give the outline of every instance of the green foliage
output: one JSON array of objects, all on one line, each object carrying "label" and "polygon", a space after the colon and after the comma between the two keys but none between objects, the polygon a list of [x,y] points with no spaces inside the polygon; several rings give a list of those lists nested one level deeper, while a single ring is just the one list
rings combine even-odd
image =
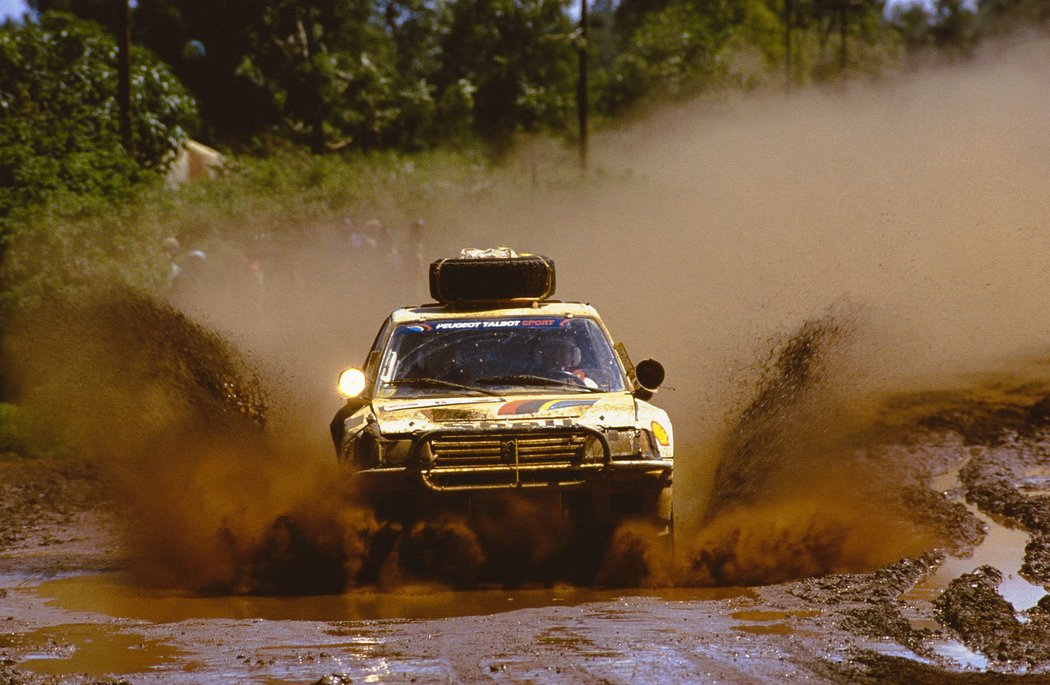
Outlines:
[{"label": "green foliage", "polygon": [[20,411],[17,405],[0,402],[0,460],[9,455],[24,455],[27,450],[20,419]]},{"label": "green foliage", "polygon": [[389,58],[374,60],[368,54],[389,47],[382,44],[383,33],[368,23],[370,5],[364,1],[342,2],[327,0],[304,4],[297,2],[274,2],[268,4],[256,23],[248,27],[252,49],[238,71],[243,74],[251,74],[253,81],[272,95],[287,131],[304,137],[317,153],[325,150],[331,136],[365,142],[384,128],[393,66]]},{"label": "green foliage", "polygon": [[39,22],[0,27],[0,147],[0,236],[4,221],[13,211],[55,199],[68,195],[95,198],[125,198],[134,186],[155,176],[150,171],[162,168],[195,120],[196,106],[167,69],[143,49],[134,52],[132,82],[137,160],[129,158],[121,144],[117,104],[116,45],[97,25],[64,14],[48,13]]},{"label": "green foliage", "polygon": [[576,53],[572,38],[573,27],[564,13],[564,0],[459,0],[452,4],[448,28],[441,42],[443,58],[440,72],[434,77],[440,101],[446,102],[446,94],[450,89],[464,105],[463,95],[470,92],[470,115],[476,131],[486,139],[502,139],[519,130],[534,131],[563,128],[574,107]]},{"label": "green foliage", "polygon": [[937,0],[929,10],[922,6],[911,6],[897,9],[890,18],[890,24],[897,31],[908,54],[913,59],[921,57],[924,61],[932,57],[949,61],[971,57],[978,43],[982,29],[994,33],[1003,26],[998,22],[1001,15],[983,22],[979,13],[975,12],[961,0]]},{"label": "green foliage", "polygon": [[432,152],[410,158],[392,153],[317,156],[295,149],[268,157],[231,159],[224,174],[173,190],[156,187],[144,189],[121,204],[66,195],[23,214],[13,227],[0,278],[0,320],[14,311],[32,309],[47,299],[74,299],[116,284],[154,292],[163,289],[169,266],[161,245],[165,237],[174,236],[185,246],[230,249],[245,245],[253,235],[264,231],[279,239],[296,237],[299,232],[341,220],[343,216],[382,216],[395,225],[407,225],[409,216],[431,215],[438,204],[454,204],[486,174],[480,155]]},{"label": "green foliage", "polygon": [[934,12],[934,20],[931,24],[929,31],[935,45],[951,57],[971,55],[977,43],[977,27],[976,14],[966,7],[961,0],[937,0]]},{"label": "green foliage", "polygon": [[54,197],[47,204],[20,214],[19,221],[11,223],[0,286],[0,319],[16,310],[32,309],[44,300],[56,296],[71,297],[116,283],[126,283],[138,287],[151,288],[159,284],[163,274],[160,228],[140,220],[138,207],[131,203],[112,203],[106,199],[62,194]]},{"label": "green foliage", "polygon": [[0,401],[0,461],[22,458],[35,458],[44,456],[55,457],[70,457],[72,452],[54,435],[51,417],[42,416],[19,405]]},{"label": "green foliage", "polygon": [[783,40],[783,10],[775,3],[771,4],[768,0],[745,0],[741,9],[740,21],[736,26],[732,40],[735,52],[757,50],[767,67],[776,68],[783,58],[784,47]]},{"label": "green foliage", "polygon": [[1040,27],[1044,30],[1050,27],[1050,4],[1043,0],[977,0],[977,14],[975,23],[983,34],[993,36],[1002,34],[1028,27]]},{"label": "green foliage", "polygon": [[[502,139],[515,131],[564,130],[574,105],[575,53],[564,0],[313,0],[309,3],[287,0],[260,3],[250,0],[151,0],[134,9],[134,40],[151,48],[168,61],[201,102],[203,115],[212,132],[230,144],[248,144],[275,133],[319,152],[349,145],[357,149],[394,148],[413,151],[467,138]],[[115,32],[117,17],[92,0],[82,6],[69,0],[35,0],[40,7],[67,7],[102,21]]]},{"label": "green foliage", "polygon": [[[976,13],[967,0],[935,0],[930,11],[919,5],[904,6],[886,20],[886,0],[590,0],[588,43],[583,45],[571,14],[581,0],[252,0],[142,0],[133,10],[133,40],[159,53],[200,101],[208,137],[239,149],[259,150],[278,138],[319,152],[345,149],[416,151],[483,140],[497,149],[521,132],[549,131],[567,139],[575,136],[578,49],[586,48],[590,62],[589,98],[605,116],[616,116],[637,104],[690,98],[785,81],[798,85],[882,74],[899,63],[900,54],[925,52],[954,59],[967,58],[982,38],[1021,26],[1050,25],[1050,5],[1043,0],[978,0]],[[30,0],[39,10],[62,9],[98,21],[115,33],[119,17],[111,0]],[[164,100],[148,104],[163,111]]]},{"label": "green foliage", "polygon": [[729,32],[698,12],[692,4],[683,0],[675,0],[662,10],[647,15],[614,65],[606,105],[607,110],[615,111],[644,98],[679,99],[694,96],[706,89],[726,85],[730,75],[728,60],[723,50],[729,37]]}]

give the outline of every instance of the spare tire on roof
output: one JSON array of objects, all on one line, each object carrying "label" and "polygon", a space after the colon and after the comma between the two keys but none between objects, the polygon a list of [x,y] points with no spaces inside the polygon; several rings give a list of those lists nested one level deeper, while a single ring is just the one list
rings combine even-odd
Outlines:
[{"label": "spare tire on roof", "polygon": [[538,255],[517,255],[509,257],[495,257],[491,256],[450,258],[440,259],[430,264],[430,295],[439,302],[447,304],[460,304],[543,300],[552,296],[555,290],[555,266],[552,259]]}]

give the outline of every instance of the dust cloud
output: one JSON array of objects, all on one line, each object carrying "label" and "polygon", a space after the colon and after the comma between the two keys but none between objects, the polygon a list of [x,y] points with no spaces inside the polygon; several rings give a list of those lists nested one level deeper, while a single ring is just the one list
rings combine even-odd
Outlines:
[{"label": "dust cloud", "polygon": [[[53,302],[14,320],[5,340],[14,368],[5,370],[18,386],[26,413],[42,423],[38,430],[98,464],[127,516],[125,533],[134,551],[131,561],[142,578],[159,584],[239,592],[287,592],[293,583],[300,593],[341,590],[367,557],[367,543],[379,527],[371,516],[352,506],[336,486],[335,467],[317,460],[288,458],[301,452],[286,435],[276,440],[267,429],[270,397],[249,361],[223,339],[169,306],[139,292],[117,287],[86,300]],[[365,542],[355,546],[355,535]]]},{"label": "dust cloud", "polygon": [[[849,435],[866,431],[887,395],[947,386],[1011,358],[1046,356],[1050,326],[1048,262],[1050,207],[1049,45],[1044,39],[999,50],[973,63],[830,92],[773,94],[664,112],[641,125],[604,135],[591,154],[605,181],[571,190],[544,188],[510,211],[477,210],[482,219],[460,242],[487,244],[497,240],[556,257],[561,297],[593,301],[636,358],[652,355],[666,363],[669,387],[656,397],[675,420],[677,447],[675,506],[700,577],[739,582],[779,581],[795,573],[870,568],[930,543],[929,532],[901,515],[893,481],[901,474],[880,473],[878,462],[861,469]],[[762,417],[783,427],[773,450],[750,455],[768,462],[766,471],[747,460],[736,470],[756,487],[749,506],[711,510],[711,489],[750,407],[761,397],[779,354],[829,313],[843,331],[819,339],[830,364],[781,410]]]},{"label": "dust cloud", "polygon": [[[545,189],[503,217],[485,214],[489,234],[558,259],[560,296],[593,301],[636,358],[655,356],[668,368],[668,387],[655,398],[675,420],[677,446],[675,504],[693,579],[726,582],[776,581],[797,574],[877,567],[930,543],[930,532],[901,513],[894,473],[882,473],[877,460],[866,465],[849,436],[866,431],[888,395],[947,386],[1011,358],[1046,355],[1049,324],[1047,262],[1050,244],[1050,127],[1046,122],[1050,44],[1038,41],[1005,49],[969,64],[831,92],[775,94],[660,113],[643,125],[604,135],[591,154],[605,181],[569,191]],[[772,448],[737,464],[736,476],[749,478],[756,493],[745,506],[712,508],[711,491],[748,411],[768,386],[778,355],[829,314],[834,323],[819,345],[828,363],[797,397],[779,397],[780,410],[759,418],[782,427]],[[488,243],[480,226],[467,242]]]},{"label": "dust cloud", "polygon": [[[595,173],[574,183],[554,182],[572,160],[565,151],[525,149],[479,193],[428,207],[425,262],[469,246],[509,245],[556,259],[560,298],[593,302],[636,360],[653,355],[668,367],[668,383],[655,400],[672,414],[677,440],[675,514],[680,527],[676,565],[639,540],[644,536],[628,527],[615,533],[603,579],[609,582],[763,583],[826,572],[870,569],[936,543],[920,521],[910,519],[895,489],[898,478],[857,444],[889,394],[950,385],[963,375],[1014,357],[1045,355],[1050,318],[1046,269],[1050,212],[1049,43],[1035,40],[963,65],[825,92],[771,93],[656,112],[646,122],[597,135],[591,155]],[[427,299],[425,273],[407,258],[398,264],[354,264],[338,231],[314,231],[276,246],[272,263],[287,266],[289,288],[273,288],[267,302],[250,301],[223,281],[179,305],[193,318],[250,354],[271,395],[264,440],[180,441],[177,420],[150,424],[168,447],[159,454],[142,442],[123,445],[124,456],[145,455],[153,465],[131,489],[147,513],[136,524],[144,559],[195,586],[277,593],[304,583],[303,568],[331,568],[321,590],[379,577],[434,574],[453,584],[469,584],[487,560],[474,532],[451,520],[429,521],[408,532],[387,528],[350,504],[338,487],[325,428],[338,403],[333,386],[338,370],[361,362],[377,327],[390,308]],[[151,419],[157,396],[150,387],[134,388],[136,401],[102,424],[107,439]],[[77,359],[107,378],[128,373],[119,354]],[[552,558],[543,547],[548,516],[529,514],[538,557],[519,557],[526,563]],[[77,395],[84,404],[111,386],[104,378]],[[439,545],[455,548],[455,565],[432,551]],[[394,548],[399,537],[417,547]]]}]

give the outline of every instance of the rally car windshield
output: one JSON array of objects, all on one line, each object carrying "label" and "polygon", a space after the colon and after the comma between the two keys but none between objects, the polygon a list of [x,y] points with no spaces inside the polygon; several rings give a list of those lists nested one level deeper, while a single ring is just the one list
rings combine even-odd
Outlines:
[{"label": "rally car windshield", "polygon": [[395,326],[381,360],[375,390],[376,397],[409,397],[463,395],[500,395],[508,393],[595,392],[623,392],[627,387],[623,372],[608,338],[596,321],[587,318],[548,317],[544,318],[483,318],[410,323]]}]

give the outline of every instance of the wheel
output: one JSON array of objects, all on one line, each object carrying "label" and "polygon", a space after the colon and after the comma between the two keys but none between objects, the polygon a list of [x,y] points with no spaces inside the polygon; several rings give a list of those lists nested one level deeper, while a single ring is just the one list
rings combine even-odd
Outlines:
[{"label": "wheel", "polygon": [[657,539],[662,543],[673,561],[675,550],[675,526],[673,506],[672,486],[667,486],[661,490],[656,499],[654,510],[654,517],[658,526]]}]

